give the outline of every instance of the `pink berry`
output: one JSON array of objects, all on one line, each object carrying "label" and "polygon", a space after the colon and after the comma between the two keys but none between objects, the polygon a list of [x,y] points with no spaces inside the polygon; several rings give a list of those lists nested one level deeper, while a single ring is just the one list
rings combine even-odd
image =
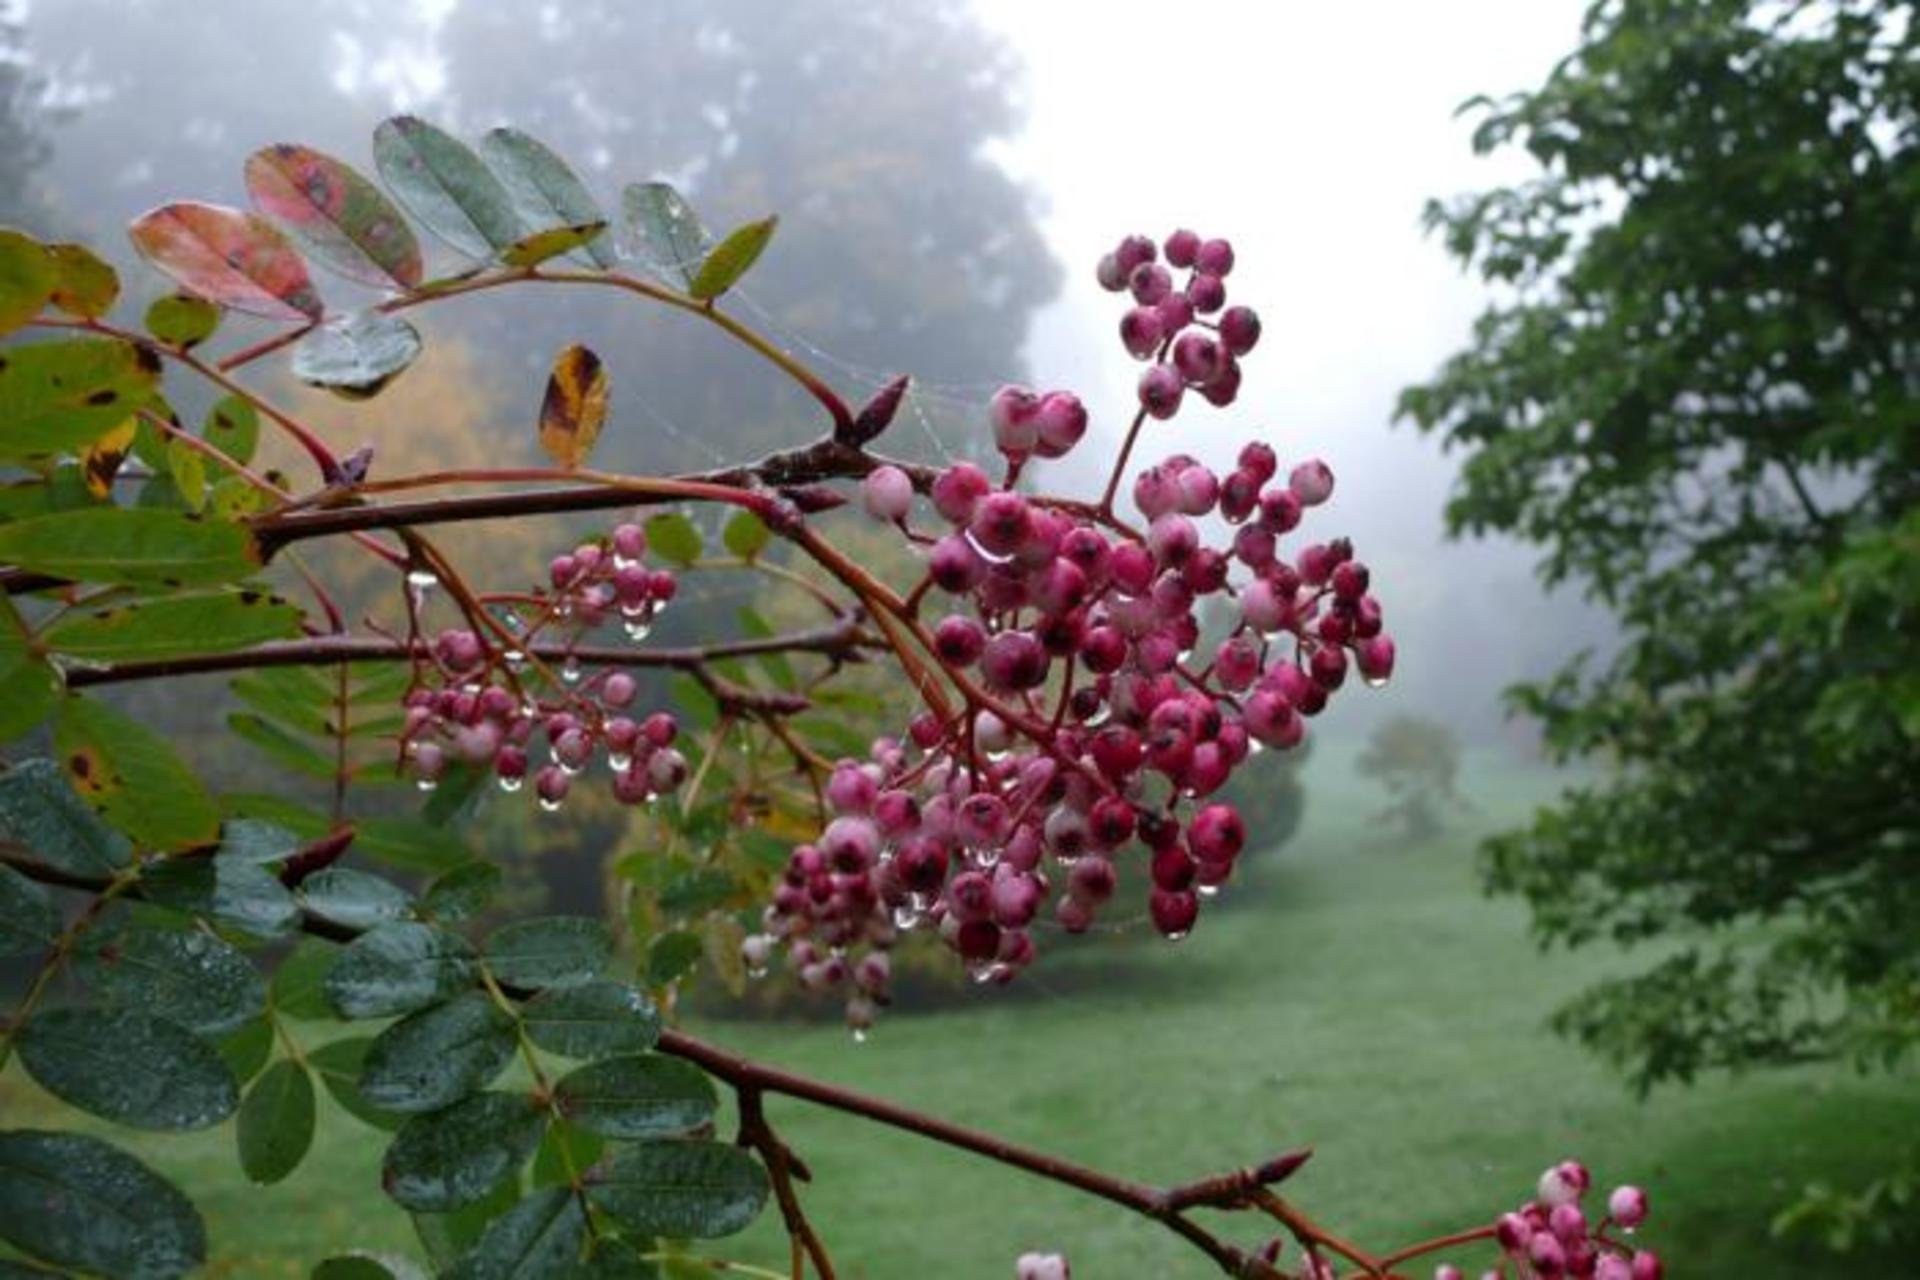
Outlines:
[{"label": "pink berry", "polygon": [[1230,352],[1236,356],[1245,355],[1253,349],[1260,337],[1261,325],[1257,314],[1253,309],[1243,306],[1235,306],[1223,311],[1218,322],[1218,329],[1221,341]]},{"label": "pink berry", "polygon": [[1223,283],[1217,274],[1201,273],[1195,275],[1186,288],[1186,295],[1195,312],[1203,315],[1210,314],[1220,309],[1225,303],[1226,291]]},{"label": "pink berry", "polygon": [[1071,451],[1084,436],[1088,423],[1088,415],[1079,398],[1069,392],[1055,391],[1042,398],[1037,415],[1038,435],[1037,453],[1043,458],[1059,458]]},{"label": "pink berry", "polygon": [[1152,306],[1166,296],[1172,287],[1171,277],[1166,268],[1155,263],[1142,263],[1129,274],[1128,286],[1136,301],[1145,306]]},{"label": "pink berry", "polygon": [[975,541],[987,554],[1010,557],[1029,536],[1033,528],[1031,508],[1025,498],[1013,492],[998,491],[985,496],[975,507],[967,529]]},{"label": "pink berry", "polygon": [[630,523],[623,523],[614,528],[611,539],[616,556],[628,560],[637,560],[644,556],[647,546],[644,531],[641,526]]},{"label": "pink berry", "polygon": [[1659,1257],[1651,1251],[1641,1249],[1633,1257],[1630,1270],[1631,1280],[1662,1280],[1663,1266]]},{"label": "pink berry", "polygon": [[1247,833],[1245,824],[1237,810],[1232,805],[1217,803],[1205,807],[1195,815],[1188,828],[1189,845],[1195,857],[1203,861],[1232,861],[1244,848]]},{"label": "pink berry", "polygon": [[1328,500],[1334,488],[1334,477],[1331,470],[1324,461],[1313,459],[1298,465],[1289,476],[1289,488],[1302,505],[1309,507],[1318,505]]},{"label": "pink berry", "polygon": [[1135,307],[1122,316],[1119,329],[1121,341],[1126,350],[1137,359],[1148,359],[1155,354],[1166,332],[1160,312],[1153,307]]},{"label": "pink berry", "polygon": [[941,620],[934,630],[935,649],[943,662],[952,667],[962,669],[969,667],[978,660],[986,645],[985,631],[971,618],[959,615],[953,615]]},{"label": "pink berry", "polygon": [[1178,229],[1168,236],[1163,245],[1166,260],[1172,267],[1184,269],[1192,266],[1196,260],[1201,241],[1197,233],[1187,229]]},{"label": "pink berry", "polygon": [[1048,655],[1039,641],[1026,631],[1012,630],[999,633],[988,642],[982,658],[982,670],[989,684],[999,689],[1018,692],[1038,687],[1046,681],[1049,664]]},{"label": "pink berry", "polygon": [[861,495],[864,510],[873,518],[891,523],[904,519],[910,511],[913,495],[912,482],[904,470],[894,465],[882,465],[871,472],[862,480]]},{"label": "pink berry", "polygon": [[1135,234],[1124,237],[1117,247],[1114,255],[1124,274],[1131,274],[1140,264],[1153,262],[1158,252],[1153,242],[1145,236]]},{"label": "pink berry", "polygon": [[637,694],[637,684],[632,676],[624,672],[614,672],[606,677],[601,689],[602,700],[609,706],[622,707],[629,705]]},{"label": "pink berry", "polygon": [[997,448],[1010,458],[1020,458],[1032,453],[1039,441],[1039,426],[1037,418],[1040,405],[1040,398],[1028,388],[1009,385],[997,390],[989,401],[988,410]]},{"label": "pink berry", "polygon": [[1155,926],[1163,935],[1173,939],[1181,938],[1191,931],[1198,914],[1198,897],[1190,891],[1171,891],[1157,888],[1149,895],[1149,913]]},{"label": "pink berry", "polygon": [[1126,273],[1122,268],[1118,256],[1110,253],[1100,259],[1096,268],[1096,280],[1102,288],[1110,292],[1118,292],[1126,287]]},{"label": "pink berry", "polygon": [[1648,1200],[1644,1191],[1637,1186],[1625,1185],[1615,1189],[1610,1195],[1608,1201],[1608,1215],[1625,1230],[1636,1230],[1645,1220],[1648,1214]]},{"label": "pink berry", "polygon": [[1070,1280],[1070,1267],[1067,1259],[1062,1255],[1054,1253],[1045,1254],[1030,1252],[1021,1254],[1016,1261],[1016,1280]]},{"label": "pink berry", "polygon": [[991,490],[992,485],[985,473],[972,463],[959,462],[941,472],[935,479],[931,488],[931,498],[938,512],[952,524],[961,526],[969,520],[977,503]]},{"label": "pink berry", "polygon": [[1170,365],[1156,364],[1143,371],[1138,389],[1140,403],[1152,417],[1164,420],[1172,417],[1179,409],[1184,388],[1180,375]]}]

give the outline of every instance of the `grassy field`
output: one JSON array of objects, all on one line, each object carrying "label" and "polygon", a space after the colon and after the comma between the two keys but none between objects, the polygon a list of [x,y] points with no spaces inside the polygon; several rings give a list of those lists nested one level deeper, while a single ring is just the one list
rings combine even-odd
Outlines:
[{"label": "grassy field", "polygon": [[[1252,901],[1210,917],[1179,947],[1094,946],[1037,969],[1018,996],[982,991],[955,1010],[889,1016],[865,1045],[826,1025],[710,1023],[696,1029],[755,1056],[922,1107],[1130,1177],[1172,1182],[1313,1143],[1319,1154],[1288,1188],[1294,1200],[1356,1239],[1382,1247],[1481,1220],[1525,1195],[1540,1167],[1567,1154],[1587,1159],[1602,1181],[1635,1180],[1651,1188],[1656,1212],[1644,1235],[1668,1257],[1670,1275],[1705,1280],[1913,1274],[1890,1258],[1841,1258],[1768,1239],[1767,1218],[1808,1179],[1863,1180],[1920,1134],[1920,1091],[1912,1078],[1863,1078],[1828,1068],[1715,1080],[1638,1103],[1602,1066],[1542,1029],[1547,1011],[1609,961],[1599,955],[1540,956],[1527,941],[1520,909],[1480,898],[1471,874],[1472,831],[1526,811],[1548,783],[1504,761],[1477,760],[1467,781],[1482,807],[1446,839],[1401,849],[1365,821],[1373,798],[1351,789],[1344,752],[1326,750],[1302,835],[1238,892]],[[1084,1278],[1206,1276],[1201,1260],[1164,1231],[1061,1189],[909,1137],[774,1099],[771,1116],[819,1175],[805,1197],[846,1277],[1005,1278],[1024,1248],[1063,1249]],[[220,1276],[299,1276],[332,1247],[413,1248],[403,1219],[377,1202],[381,1135],[330,1112],[314,1155],[286,1185],[266,1190],[244,1186],[232,1162],[230,1129],[131,1144],[191,1188],[209,1217]],[[784,1265],[785,1240],[772,1213],[727,1251],[767,1265]],[[53,1113],[12,1068],[0,1085],[8,1124],[29,1123]],[[1091,984],[1086,969],[1118,965],[1145,980]]]}]

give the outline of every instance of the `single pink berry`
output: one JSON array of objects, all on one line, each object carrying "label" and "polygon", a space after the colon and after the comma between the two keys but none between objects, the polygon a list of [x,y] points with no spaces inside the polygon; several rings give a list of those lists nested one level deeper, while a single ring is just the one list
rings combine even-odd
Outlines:
[{"label": "single pink berry", "polygon": [[953,615],[941,620],[934,630],[934,647],[941,660],[949,666],[958,669],[968,668],[978,660],[986,645],[987,635],[977,622],[967,616]]},{"label": "single pink berry", "polygon": [[1129,274],[1128,286],[1136,301],[1145,306],[1152,306],[1166,296],[1172,287],[1172,279],[1166,268],[1156,263],[1142,263]]},{"label": "single pink berry", "polygon": [[1184,388],[1181,377],[1175,369],[1165,364],[1155,364],[1143,372],[1138,389],[1140,403],[1152,417],[1163,420],[1173,417],[1179,409]]},{"label": "single pink berry", "polygon": [[1222,277],[1229,274],[1234,264],[1234,253],[1229,241],[1217,238],[1204,241],[1196,250],[1195,265],[1198,270]]},{"label": "single pink berry", "polygon": [[1108,253],[1101,258],[1096,267],[1096,280],[1102,288],[1110,292],[1118,292],[1126,287],[1126,275],[1116,254]]},{"label": "single pink berry", "polygon": [[564,800],[571,787],[571,777],[557,765],[546,765],[539,770],[535,778],[535,790],[540,801],[549,807],[556,806]]},{"label": "single pink berry", "polygon": [[1549,1209],[1562,1204],[1573,1204],[1583,1197],[1590,1184],[1590,1174],[1578,1161],[1562,1161],[1541,1174],[1536,1190],[1536,1197],[1541,1204]]},{"label": "single pink berry", "polygon": [[1292,489],[1267,489],[1260,494],[1260,527],[1271,533],[1289,533],[1300,525],[1301,505],[1300,499],[1295,497]]},{"label": "single pink berry", "polygon": [[1213,313],[1224,305],[1226,297],[1225,287],[1218,275],[1203,272],[1195,275],[1185,289],[1186,295],[1195,312],[1204,315]]},{"label": "single pink berry", "polygon": [[1239,357],[1251,351],[1258,342],[1261,332],[1261,324],[1257,314],[1251,307],[1235,306],[1224,311],[1218,322],[1218,329],[1221,341],[1231,353]]},{"label": "single pink berry", "polygon": [[1550,1232],[1537,1232],[1528,1241],[1527,1256],[1535,1271],[1541,1277],[1555,1277],[1564,1273],[1566,1265],[1566,1251],[1560,1240]]},{"label": "single pink berry", "polygon": [[1155,354],[1166,332],[1160,312],[1153,307],[1135,307],[1124,314],[1120,320],[1119,333],[1123,347],[1137,359],[1148,359]]},{"label": "single pink berry", "polygon": [[1633,1280],[1631,1265],[1627,1258],[1617,1254],[1607,1253],[1597,1259],[1593,1273],[1593,1280]]},{"label": "single pink berry", "polygon": [[1154,261],[1158,252],[1152,240],[1142,235],[1133,234],[1124,237],[1115,250],[1115,256],[1124,274],[1131,274],[1139,265]]},{"label": "single pink berry", "polygon": [[1037,414],[1038,440],[1036,451],[1043,458],[1059,458],[1071,451],[1084,436],[1088,423],[1088,414],[1078,397],[1069,392],[1057,391],[1043,396]]},{"label": "single pink berry", "polygon": [[615,555],[620,558],[631,561],[640,559],[645,553],[647,546],[643,527],[630,523],[622,523],[613,530],[611,539]]},{"label": "single pink berry", "polygon": [[1038,412],[1041,400],[1035,393],[1024,387],[1009,385],[997,390],[989,401],[988,412],[997,448],[1010,458],[1020,458],[1032,453],[1039,441]]},{"label": "single pink berry", "polygon": [[1026,499],[1019,494],[1007,491],[989,493],[976,504],[967,528],[973,539],[989,555],[1010,556],[1016,552],[1033,530],[1032,510]]},{"label": "single pink berry", "polygon": [[1186,229],[1179,229],[1170,234],[1163,243],[1166,260],[1172,267],[1184,269],[1193,266],[1202,241],[1196,232]]},{"label": "single pink berry", "polygon": [[989,684],[998,689],[1017,692],[1035,688],[1046,682],[1050,659],[1040,641],[1026,631],[1011,630],[996,634],[988,643],[982,658],[982,670]]},{"label": "single pink berry", "polygon": [[1213,378],[1220,367],[1221,355],[1218,343],[1205,333],[1187,332],[1176,339],[1172,348],[1173,363],[1185,380],[1196,385],[1204,384]]},{"label": "single pink berry", "polygon": [[910,511],[913,495],[912,482],[904,470],[894,465],[882,465],[871,472],[862,480],[861,493],[863,507],[867,514],[878,520],[895,523],[905,518]]},{"label": "single pink berry", "polygon": [[1331,470],[1324,461],[1313,459],[1296,466],[1289,478],[1289,488],[1304,506],[1316,506],[1328,500],[1334,488],[1334,477]]},{"label": "single pink berry", "polygon": [[1663,1266],[1659,1257],[1651,1251],[1641,1249],[1633,1257],[1630,1269],[1631,1280],[1662,1280]]},{"label": "single pink berry", "polygon": [[1172,891],[1156,888],[1149,895],[1149,913],[1156,928],[1169,939],[1181,939],[1191,931],[1198,914],[1198,897],[1190,891]]},{"label": "single pink berry", "polygon": [[992,489],[992,484],[984,472],[972,463],[959,462],[941,472],[935,479],[931,488],[931,497],[937,511],[953,525],[963,525],[969,520],[977,503]]},{"label": "single pink berry", "polygon": [[1648,1214],[1648,1200],[1644,1191],[1637,1186],[1625,1185],[1615,1189],[1610,1195],[1608,1201],[1608,1215],[1625,1230],[1636,1230],[1645,1220]]},{"label": "single pink berry", "polygon": [[1016,1261],[1016,1280],[1070,1280],[1070,1267],[1068,1261],[1063,1255],[1030,1252],[1021,1254]]},{"label": "single pink berry", "polygon": [[606,677],[601,689],[602,700],[609,706],[624,707],[632,702],[637,692],[637,684],[632,676],[624,672],[614,672]]}]

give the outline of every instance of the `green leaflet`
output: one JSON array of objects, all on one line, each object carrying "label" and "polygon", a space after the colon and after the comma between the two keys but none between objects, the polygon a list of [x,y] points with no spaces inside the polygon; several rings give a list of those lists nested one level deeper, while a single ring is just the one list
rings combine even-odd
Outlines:
[{"label": "green leaflet", "polygon": [[130,1127],[160,1130],[200,1129],[219,1123],[235,1110],[239,1093],[231,1071],[212,1046],[178,1025],[136,1010],[68,1008],[42,1011],[33,1017],[17,1037],[20,1059],[30,1075],[51,1093],[81,1110]]},{"label": "green leaflet", "polygon": [[196,1208],[176,1187],[135,1158],[97,1138],[79,1134],[18,1130],[0,1133],[0,1237],[37,1258],[127,1280],[171,1280],[197,1269],[206,1259],[206,1231]]}]

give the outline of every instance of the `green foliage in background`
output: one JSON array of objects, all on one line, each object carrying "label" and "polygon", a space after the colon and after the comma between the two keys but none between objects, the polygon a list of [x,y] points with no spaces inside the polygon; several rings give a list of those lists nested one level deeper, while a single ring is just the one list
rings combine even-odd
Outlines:
[{"label": "green foliage in background", "polygon": [[1600,982],[1562,1008],[1557,1025],[1616,1059],[1640,1089],[1712,1068],[1830,1056],[1890,1067],[1912,1051],[1920,1020],[1920,488],[1920,38],[1907,3],[1766,4],[1743,0],[1619,0],[1590,10],[1581,47],[1537,90],[1484,108],[1477,149],[1523,148],[1540,166],[1532,179],[1432,206],[1429,218],[1455,256],[1502,290],[1503,300],[1478,319],[1472,343],[1401,401],[1401,412],[1466,455],[1448,518],[1456,533],[1508,532],[1542,547],[1547,580],[1578,584],[1621,618],[1624,643],[1513,692],[1515,706],[1542,723],[1553,752],[1613,767],[1485,848],[1486,883],[1526,898],[1546,943],[1658,942],[1657,959],[1641,972]]}]

